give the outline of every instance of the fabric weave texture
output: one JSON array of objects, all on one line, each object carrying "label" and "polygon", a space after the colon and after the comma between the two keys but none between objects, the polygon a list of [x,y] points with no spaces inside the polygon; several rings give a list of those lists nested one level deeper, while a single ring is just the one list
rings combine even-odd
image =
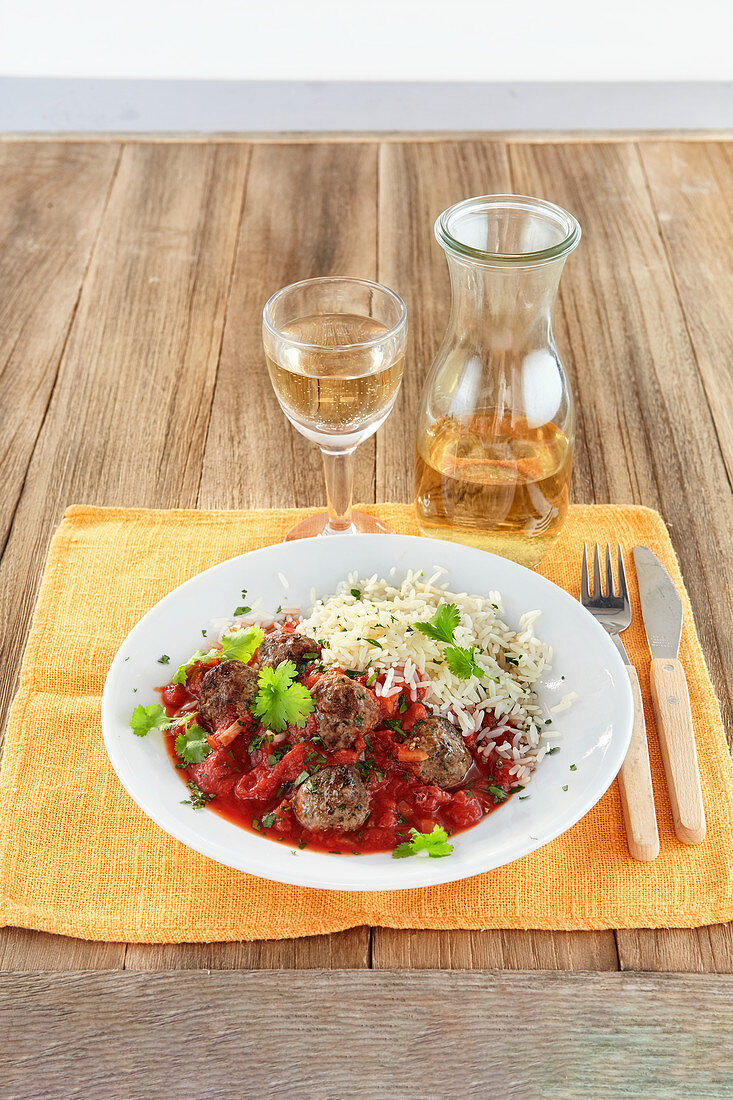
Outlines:
[{"label": "fabric weave texture", "polygon": [[[566,930],[645,927],[691,927],[733,919],[733,771],[719,711],[670,539],[660,515],[647,508],[619,505],[572,506],[563,535],[539,571],[578,598],[582,542],[620,542],[625,552],[634,619],[623,640],[639,674],[644,701],[661,843],[660,857],[651,864],[629,858],[616,782],[587,816],[560,838],[509,866],[457,883],[409,891],[366,893],[331,892],[281,885],[228,869],[184,847],[148,819],[123,790],[106,757],[100,726],[100,704],[105,675],[120,643],[139,618],[164,595],[199,571],[251,549],[278,542],[306,510],[200,511],[70,507],[52,541],[9,723],[0,784],[0,923],[91,939],[133,942],[196,942],[297,937],[366,925],[402,928],[463,929],[509,928]],[[708,827],[703,845],[687,848],[675,839],[649,692],[649,660],[630,550],[637,543],[650,547],[669,569],[683,600],[684,624],[680,656],[688,677]],[[386,504],[364,507],[403,533],[417,534],[410,506]]]}]

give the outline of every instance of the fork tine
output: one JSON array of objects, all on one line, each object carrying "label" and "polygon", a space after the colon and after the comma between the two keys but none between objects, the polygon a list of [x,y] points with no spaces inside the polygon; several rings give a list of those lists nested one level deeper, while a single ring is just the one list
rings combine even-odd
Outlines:
[{"label": "fork tine", "polygon": [[593,593],[594,599],[601,598],[602,594],[601,583],[601,578],[600,559],[598,543],[596,542],[594,552],[594,576]]},{"label": "fork tine", "polygon": [[606,576],[607,596],[615,596],[616,594],[614,584],[610,543],[607,543],[606,550]]},{"label": "fork tine", "polygon": [[587,544],[584,543],[582,561],[581,584],[581,603],[586,604],[590,600],[588,569],[588,563]]},{"label": "fork tine", "polygon": [[620,595],[624,601],[624,605],[628,605],[629,601],[622,549],[619,543],[618,548],[618,563],[619,579]]}]

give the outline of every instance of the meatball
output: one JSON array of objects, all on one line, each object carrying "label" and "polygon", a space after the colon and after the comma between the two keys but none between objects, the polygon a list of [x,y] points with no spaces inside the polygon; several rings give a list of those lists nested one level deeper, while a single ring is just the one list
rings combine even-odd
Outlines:
[{"label": "meatball", "polygon": [[438,716],[415,723],[406,745],[409,749],[427,752],[427,758],[416,765],[417,775],[427,784],[434,785],[447,790],[458,786],[465,780],[472,763],[472,758],[461,735],[449,721]]},{"label": "meatball", "polygon": [[198,698],[200,717],[212,732],[218,727],[244,717],[247,712],[247,705],[258,691],[258,673],[256,669],[240,661],[234,660],[226,660],[212,668],[203,676]]},{"label": "meatball", "polygon": [[322,768],[302,784],[298,789],[293,800],[293,811],[300,824],[309,830],[326,830],[355,831],[363,825],[369,814],[369,794],[357,771],[350,766],[327,766]]},{"label": "meatball", "polygon": [[284,660],[292,660],[298,667],[310,660],[319,658],[323,648],[317,641],[302,634],[289,632],[277,628],[266,635],[259,648],[258,655],[259,664],[275,667]]},{"label": "meatball", "polygon": [[379,716],[379,707],[372,694],[362,684],[339,672],[330,672],[320,678],[313,689],[312,693],[316,708],[316,717],[318,732],[327,748],[332,750],[347,749],[352,747],[359,733],[367,733],[374,729]]}]

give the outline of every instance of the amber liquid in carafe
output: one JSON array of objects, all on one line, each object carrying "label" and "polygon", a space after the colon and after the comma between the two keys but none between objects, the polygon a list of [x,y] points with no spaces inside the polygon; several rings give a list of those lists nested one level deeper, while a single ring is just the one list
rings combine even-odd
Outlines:
[{"label": "amber liquid in carafe", "polygon": [[507,557],[533,568],[545,557],[561,530],[567,512],[573,450],[566,435],[552,423],[532,428],[524,417],[477,415],[463,422],[447,415],[436,421],[418,443],[416,464],[417,516],[422,535],[457,541]]}]

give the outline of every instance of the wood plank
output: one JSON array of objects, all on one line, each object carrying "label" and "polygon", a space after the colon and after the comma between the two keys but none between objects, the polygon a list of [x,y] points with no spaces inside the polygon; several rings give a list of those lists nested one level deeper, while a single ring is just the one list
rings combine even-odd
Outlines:
[{"label": "wood plank", "polygon": [[621,968],[626,970],[733,973],[733,924],[714,925],[698,929],[620,930],[616,933]]},{"label": "wood plank", "polygon": [[[261,332],[263,305],[276,290],[300,279],[333,274],[370,278],[376,275],[377,152],[375,147],[329,144],[312,146],[262,146],[253,152],[206,451],[198,503],[200,507],[281,507],[325,504],[325,490],[320,452],[290,426],[275,399],[265,365]],[[356,457],[355,500],[374,500],[374,439],[361,445]]]},{"label": "wood plank", "polygon": [[[112,1096],[172,1097],[193,1092],[198,1096],[359,1097],[550,1096],[582,1100],[589,1096],[666,1098],[690,1094],[698,1100],[722,1100],[733,1095],[733,1057],[729,1040],[733,1017],[733,980],[730,976],[594,974],[511,974],[494,971],[398,973],[369,971],[129,973],[100,973],[7,975],[0,978],[0,1024],[6,1044],[3,1078],[5,1093],[17,1100],[63,1097],[105,1098]],[[172,1056],[179,1041],[186,1043],[183,1057]]]},{"label": "wood plank", "polygon": [[67,337],[120,154],[119,142],[96,144],[61,142],[39,143],[9,142],[0,144],[0,390],[3,396],[2,434],[0,438],[0,547],[4,546],[36,439],[52,392],[61,355]]},{"label": "wood plank", "polygon": [[18,928],[7,928],[0,931],[0,972],[31,971],[112,970],[123,966],[126,944],[82,940],[64,936]]},{"label": "wood plank", "polygon": [[661,233],[668,253],[729,476],[733,482],[733,372],[728,368],[733,361],[733,332],[727,316],[733,299],[733,212],[730,205],[733,192],[733,145],[721,143],[694,144],[647,142],[639,147]]},{"label": "wood plank", "polygon": [[[22,650],[50,535],[65,506],[75,502],[152,506],[195,505],[249,155],[248,147],[138,145],[125,147],[59,372],[56,387],[35,449],[0,570],[0,664],[8,671],[0,689],[0,723],[14,692]],[[49,961],[48,941],[38,938],[39,959],[28,964],[44,967]]]},{"label": "wood plank", "polygon": [[290,940],[259,941],[205,944],[145,945],[129,945],[125,959],[125,970],[185,970],[344,969],[367,968],[370,964],[370,937],[368,928],[360,927],[342,932]]},{"label": "wood plank", "polygon": [[614,932],[557,932],[509,930],[461,931],[398,930],[375,928],[372,933],[372,966],[376,969],[397,969],[484,970],[489,969],[557,971],[567,970],[608,971],[619,970]]},{"label": "wood plank", "polygon": [[[580,407],[574,486],[595,501],[631,500],[658,508],[668,523],[696,614],[697,625],[728,729],[731,724],[733,636],[733,558],[730,553],[730,533],[733,511],[729,483],[707,400],[636,148],[631,144],[571,146],[511,146],[515,190],[545,196],[571,209],[580,220],[585,236],[563,275],[557,321],[558,337]],[[649,965],[663,941],[665,964],[675,970],[690,969],[690,958],[716,969],[716,955],[704,945],[706,933],[688,929],[671,934],[643,931],[617,934],[620,966]]]}]

